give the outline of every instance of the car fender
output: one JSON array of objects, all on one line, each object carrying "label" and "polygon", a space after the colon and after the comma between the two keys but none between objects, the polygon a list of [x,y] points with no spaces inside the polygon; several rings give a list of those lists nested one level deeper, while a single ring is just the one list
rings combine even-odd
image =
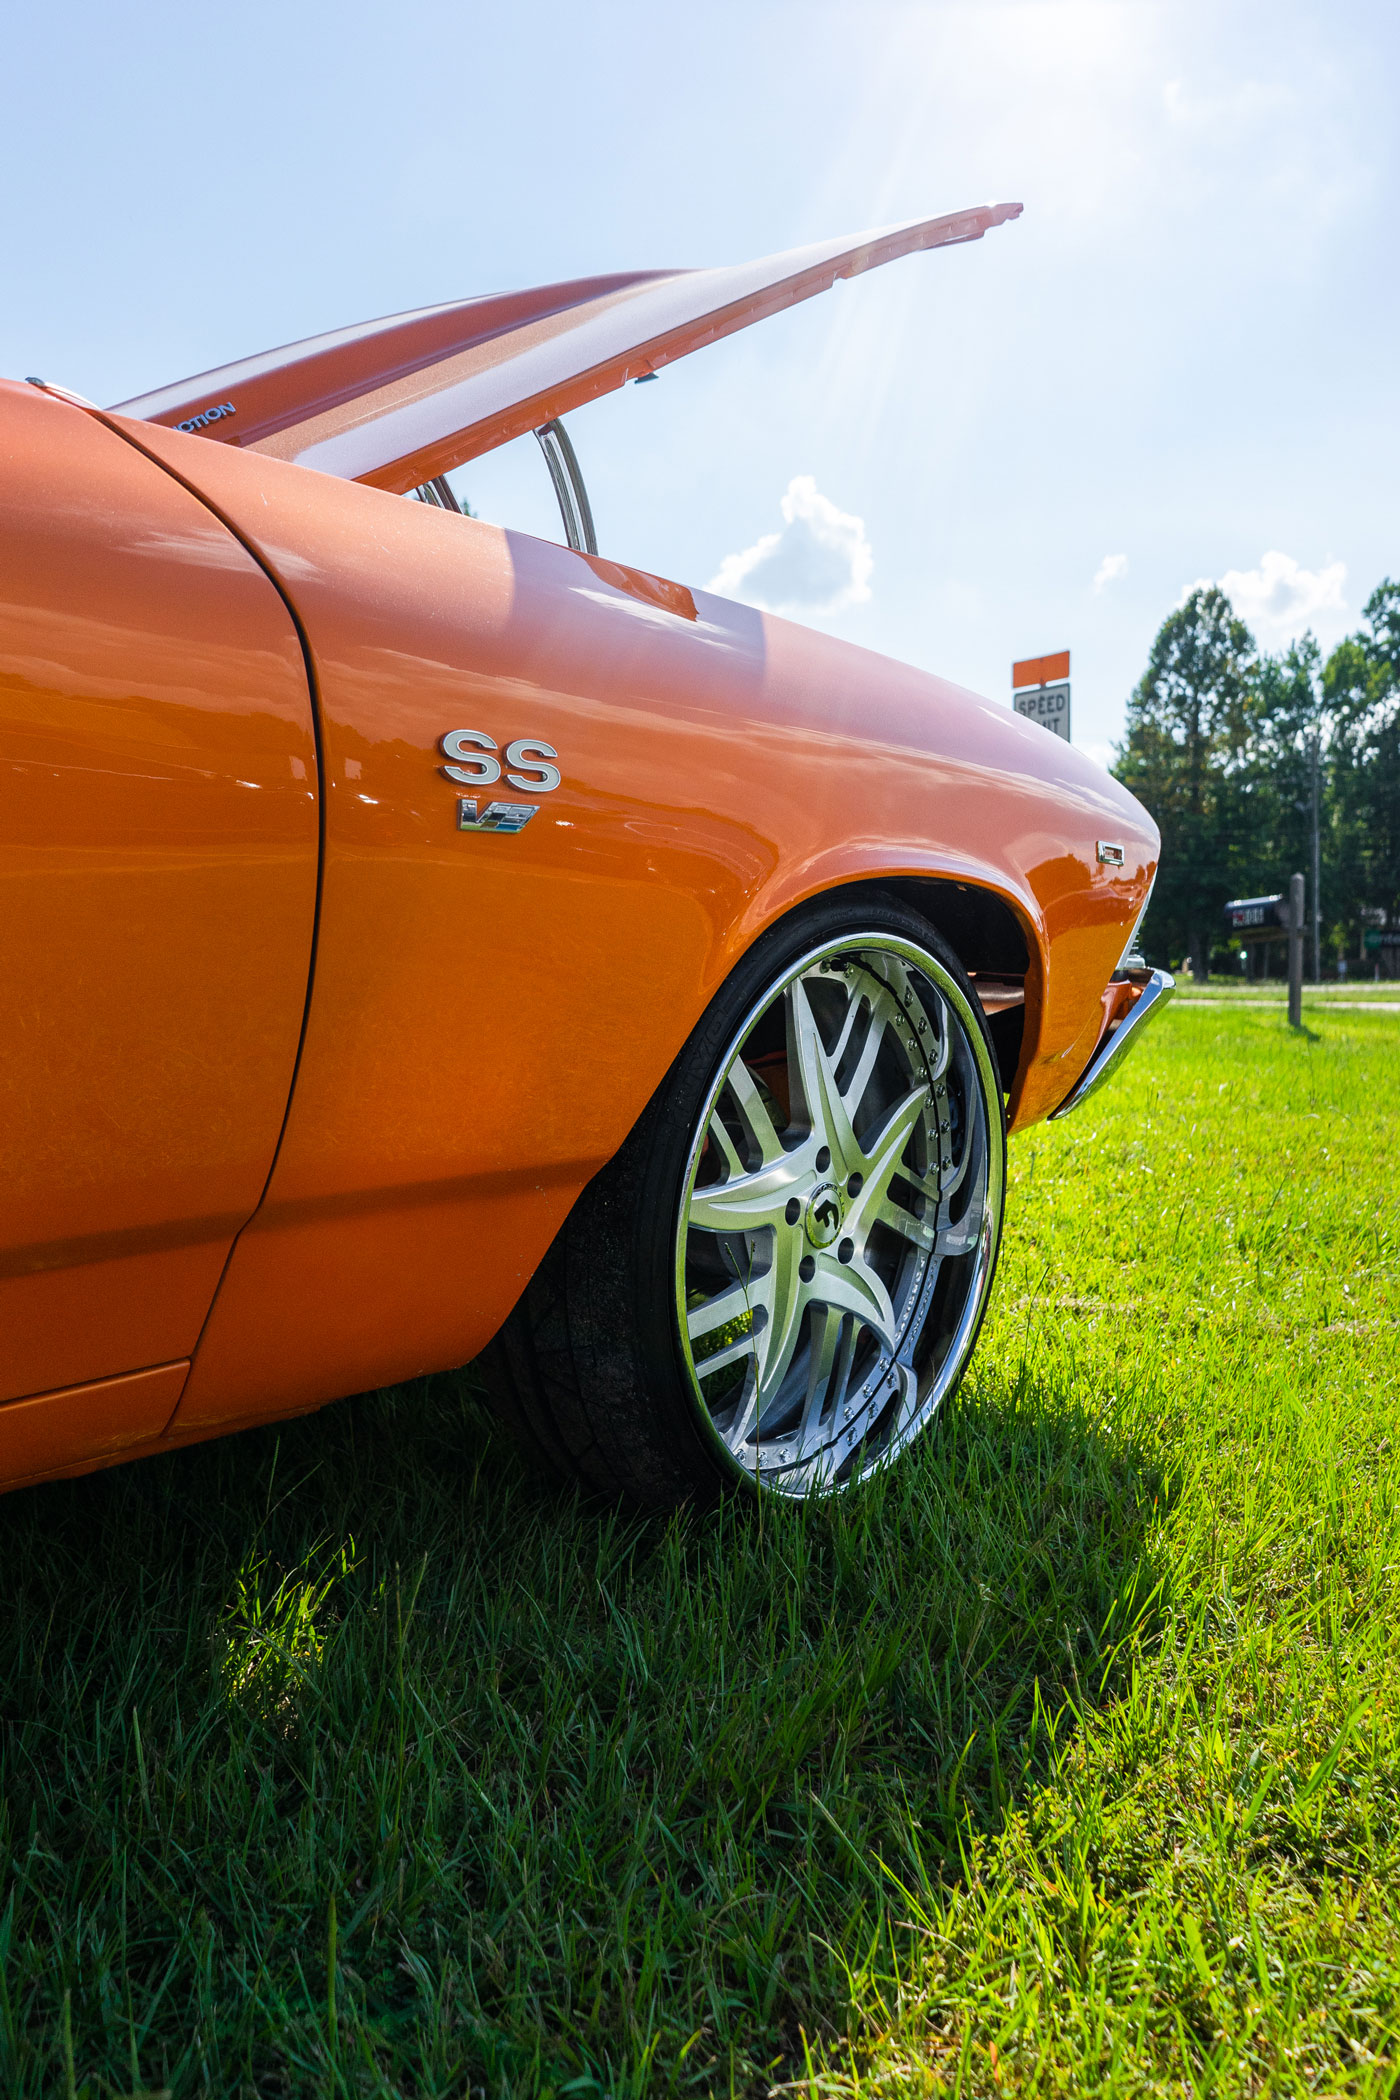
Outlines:
[{"label": "car fender", "polygon": [[[326,830],[313,992],[292,1107],[262,1208],[237,1248],[179,1410],[186,1427],[304,1402],[466,1360],[496,1331],[583,1185],[618,1147],[733,963],[767,927],[809,897],[872,878],[968,882],[1006,901],[1030,951],[1026,1041],[1011,1108],[1021,1124],[1057,1105],[1087,1061],[1102,1025],[1101,997],[1156,864],[1157,832],[1135,801],[1083,756],[978,696],[824,634],[583,554],[197,437],[112,417],[109,422],[203,497],[277,581],[302,630],[317,689]],[[558,787],[512,788],[505,753],[520,740],[557,753]],[[479,827],[495,788],[531,812],[518,832]],[[1096,864],[1093,839],[1107,830],[1125,850],[1121,867]]]}]

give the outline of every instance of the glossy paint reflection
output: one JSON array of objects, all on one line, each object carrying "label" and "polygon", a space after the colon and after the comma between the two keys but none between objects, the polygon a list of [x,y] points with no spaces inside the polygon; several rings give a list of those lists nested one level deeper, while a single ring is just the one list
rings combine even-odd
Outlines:
[{"label": "glossy paint reflection", "polygon": [[[463,1360],[483,1345],[513,1302],[583,1182],[617,1149],[734,960],[783,910],[830,887],[881,876],[941,876],[993,891],[1019,919],[1031,957],[1025,1048],[1011,1105],[1020,1123],[1045,1113],[1067,1092],[1102,1027],[1101,995],[1155,860],[1156,836],[1137,804],[1087,760],[1011,714],[916,671],[659,578],[646,590],[604,561],[193,438],[132,425],[131,437],[192,481],[256,549],[297,607],[315,662],[327,783],[326,857],[315,991],[295,1099],[264,1207],[241,1239],[176,1419],[191,1427]],[[564,778],[518,835],[460,833],[438,739],[460,728],[552,744]],[[1097,868],[1093,841],[1109,830],[1129,845],[1123,869]]]},{"label": "glossy paint reflection", "polygon": [[2,385],[0,405],[0,963],[8,1014],[0,1042],[0,1119],[24,1141],[10,1145],[0,1199],[0,1400],[187,1356],[194,1347],[234,1234],[258,1204],[286,1108],[306,994],[316,882],[318,780],[309,695],[296,631],[272,584],[206,508],[92,417],[27,387]]}]

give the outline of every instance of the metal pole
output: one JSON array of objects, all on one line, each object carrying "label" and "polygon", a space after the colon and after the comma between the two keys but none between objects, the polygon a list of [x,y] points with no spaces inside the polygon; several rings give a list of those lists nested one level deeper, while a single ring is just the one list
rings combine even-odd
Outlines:
[{"label": "metal pole", "polygon": [[1315,723],[1312,740],[1311,814],[1312,830],[1312,904],[1313,960],[1312,975],[1314,983],[1321,982],[1320,953],[1320,862],[1319,765],[1320,726]]},{"label": "metal pole", "polygon": [[1296,873],[1290,878],[1289,893],[1288,947],[1288,1016],[1290,1028],[1302,1028],[1302,991],[1305,920],[1305,881],[1302,873]]}]

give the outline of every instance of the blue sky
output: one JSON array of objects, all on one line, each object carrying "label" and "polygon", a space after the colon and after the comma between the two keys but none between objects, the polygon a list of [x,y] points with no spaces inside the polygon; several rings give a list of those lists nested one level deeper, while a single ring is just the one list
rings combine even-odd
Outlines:
[{"label": "blue sky", "polygon": [[1219,577],[1270,646],[1311,624],[1326,643],[1348,629],[1380,576],[1400,573],[1400,421],[1397,417],[1400,13],[1393,5],[1049,0],[973,4],[514,5],[254,3],[235,9],[55,6],[10,17],[0,133],[0,371],[48,376],[108,402],[301,335],[445,298],[622,267],[727,262],[999,196],[1024,200],[1024,218],[965,249],[904,260],[705,352],[572,419],[605,551],[699,584],[718,577],[848,636],[1007,699],[1012,658],[1072,648],[1076,742],[1106,754],[1158,623],[1190,582]]}]

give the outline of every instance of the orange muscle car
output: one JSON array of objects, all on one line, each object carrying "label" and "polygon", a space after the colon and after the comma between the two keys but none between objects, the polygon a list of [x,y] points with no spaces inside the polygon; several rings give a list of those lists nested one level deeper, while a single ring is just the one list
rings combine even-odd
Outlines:
[{"label": "orange muscle car", "polygon": [[[64,1475],[314,1409],[335,1396],[480,1358],[499,1409],[544,1462],[653,1505],[737,1485],[786,1495],[839,1490],[917,1438],[966,1366],[988,1299],[1001,1231],[1006,1133],[1076,1105],[1172,989],[1131,953],[1160,844],[1147,813],[1093,762],[1003,707],[832,638],[630,567],[601,552],[563,414],[753,320],[900,254],[978,237],[1018,211],[993,205],[732,268],[613,275],[444,305],[304,341],[104,411],[43,380],[0,383],[0,723],[5,1178],[0,1196],[0,1486]],[[557,543],[474,517],[471,491],[518,439],[553,486]]]}]

